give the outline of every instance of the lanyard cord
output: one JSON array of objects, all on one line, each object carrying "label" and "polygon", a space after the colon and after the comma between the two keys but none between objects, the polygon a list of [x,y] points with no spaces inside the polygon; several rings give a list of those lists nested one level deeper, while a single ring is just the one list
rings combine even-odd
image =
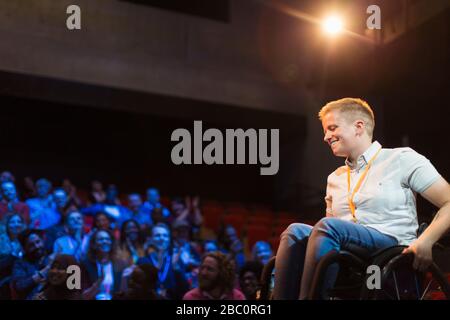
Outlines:
[{"label": "lanyard cord", "polygon": [[[168,273],[171,263],[171,259],[170,254],[167,254],[163,259],[163,263],[159,269],[158,270],[158,279],[161,286],[167,277]],[[151,253],[150,255],[151,259],[154,266],[157,267],[158,265],[157,260],[156,262],[154,258]]]},{"label": "lanyard cord", "polygon": [[356,222],[356,218],[355,214],[356,208],[353,199],[355,195],[359,190],[363,181],[367,175],[368,171],[370,168],[373,162],[381,150],[381,147],[376,153],[369,161],[363,173],[359,179],[352,193],[350,194],[351,177],[350,176],[350,168],[351,167],[347,166],[347,171],[348,193],[348,200],[350,211],[351,209],[352,217],[353,221]]}]

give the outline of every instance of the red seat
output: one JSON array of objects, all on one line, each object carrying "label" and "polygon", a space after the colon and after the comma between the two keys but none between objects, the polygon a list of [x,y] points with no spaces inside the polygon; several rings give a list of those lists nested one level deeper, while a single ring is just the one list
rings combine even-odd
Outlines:
[{"label": "red seat", "polygon": [[292,218],[278,218],[276,224],[279,226],[284,226],[282,227],[287,228],[290,224],[298,222],[296,219]]},{"label": "red seat", "polygon": [[236,230],[238,236],[239,238],[242,234],[242,231],[246,217],[242,215],[238,214],[228,214],[224,216],[223,217],[223,223],[232,225]]},{"label": "red seat", "polygon": [[269,225],[273,224],[273,218],[271,217],[266,216],[250,215],[248,219],[248,225]]},{"label": "red seat", "polygon": [[203,207],[202,209],[203,221],[203,225],[208,228],[213,229],[211,230],[217,231],[220,225],[221,220],[223,213],[223,209],[218,207]]},{"label": "red seat", "polygon": [[276,225],[273,229],[273,236],[275,236],[280,237],[283,231],[284,232],[286,230],[287,226],[283,225]]},{"label": "red seat", "polygon": [[251,225],[247,226],[247,241],[248,249],[251,250],[251,249],[256,242],[261,240],[263,241],[267,241],[270,239],[271,235],[271,229],[269,225]]},{"label": "red seat", "polygon": [[270,244],[274,253],[275,254],[278,248],[280,240],[280,238],[281,237],[273,235],[275,236],[270,237],[269,241],[268,241]]}]

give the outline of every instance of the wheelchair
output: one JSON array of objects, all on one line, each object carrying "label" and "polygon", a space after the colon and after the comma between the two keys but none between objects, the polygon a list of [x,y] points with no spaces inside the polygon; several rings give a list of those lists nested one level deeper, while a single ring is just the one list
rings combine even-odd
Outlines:
[{"label": "wheelchair", "polygon": [[[355,245],[350,245],[342,248],[340,252],[332,251],[321,258],[314,273],[311,289],[308,295],[308,300],[450,300],[450,285],[444,272],[433,262],[424,273],[412,269],[413,254],[401,255],[406,246],[399,245],[382,249],[375,252],[370,252],[366,249]],[[273,281],[272,277],[276,259],[275,255],[264,267],[261,278],[260,300],[272,300],[272,287]],[[324,290],[324,282],[327,271],[331,265],[339,267],[337,278],[334,287]],[[368,266],[379,266],[379,286],[369,286],[367,283],[371,282],[373,273],[368,271]],[[438,242],[434,249],[444,249],[443,245]],[[426,225],[422,224],[419,229],[419,234],[425,229]]]}]

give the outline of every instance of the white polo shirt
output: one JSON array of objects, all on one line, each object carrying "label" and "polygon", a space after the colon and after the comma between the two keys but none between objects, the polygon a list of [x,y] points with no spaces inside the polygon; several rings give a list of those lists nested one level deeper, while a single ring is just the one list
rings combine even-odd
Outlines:
[{"label": "white polo shirt", "polygon": [[[440,175],[428,159],[410,148],[403,148],[387,149],[383,148],[375,159],[353,200],[356,208],[355,213],[356,223],[376,229],[385,234],[395,237],[401,245],[408,245],[417,238],[418,223],[416,205],[416,193],[421,193],[439,179]],[[350,177],[351,177],[350,192],[352,192],[369,161],[382,146],[376,141],[358,158],[356,165],[346,160],[346,166],[342,166],[328,176],[327,185],[327,193],[325,199],[327,206],[327,216],[336,217],[346,220],[353,221],[348,199],[347,165],[351,168]]]}]

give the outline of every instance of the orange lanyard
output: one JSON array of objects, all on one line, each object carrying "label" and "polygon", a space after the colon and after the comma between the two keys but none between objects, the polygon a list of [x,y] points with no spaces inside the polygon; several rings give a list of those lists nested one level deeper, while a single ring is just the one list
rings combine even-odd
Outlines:
[{"label": "orange lanyard", "polygon": [[371,166],[373,162],[381,150],[381,147],[376,153],[369,161],[363,173],[359,179],[354,189],[352,194],[350,194],[351,177],[350,176],[350,168],[351,167],[347,166],[347,171],[348,193],[348,201],[351,212],[352,213],[353,221],[356,222],[355,209],[356,211],[355,203],[354,205],[353,199],[355,195],[359,190],[363,181],[367,175],[367,173]]}]

